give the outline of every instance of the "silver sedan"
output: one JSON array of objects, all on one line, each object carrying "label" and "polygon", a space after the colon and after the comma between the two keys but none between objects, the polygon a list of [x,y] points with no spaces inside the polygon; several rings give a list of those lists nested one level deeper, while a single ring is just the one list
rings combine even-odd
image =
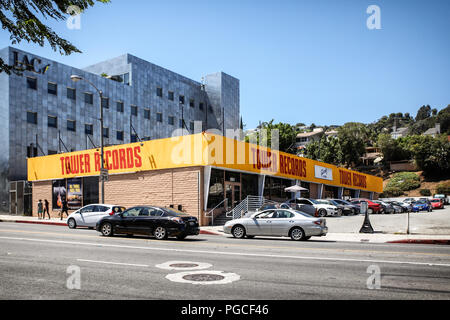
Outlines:
[{"label": "silver sedan", "polygon": [[328,231],[326,224],[326,220],[322,218],[315,218],[305,213],[296,210],[288,209],[271,209],[252,214],[251,216],[229,221],[224,225],[224,233],[233,235],[236,238],[243,238],[245,237],[252,238],[256,236],[280,236],[291,237],[292,240],[307,240],[314,236],[325,236]]}]

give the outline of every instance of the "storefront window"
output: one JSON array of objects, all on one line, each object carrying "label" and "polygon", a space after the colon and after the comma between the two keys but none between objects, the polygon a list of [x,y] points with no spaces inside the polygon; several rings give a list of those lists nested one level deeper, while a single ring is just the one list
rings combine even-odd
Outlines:
[{"label": "storefront window", "polygon": [[80,178],[76,178],[72,179],[68,179],[67,182],[67,202],[68,208],[72,210],[76,210],[82,207],[82,179]]},{"label": "storefront window", "polygon": [[324,194],[323,198],[327,199],[330,198],[338,198],[338,188],[336,187],[328,186],[324,186]]},{"label": "storefront window", "polygon": [[280,202],[284,202],[291,198],[292,194],[284,191],[284,189],[288,187],[293,185],[293,180],[271,177],[265,177],[264,197],[274,201]]},{"label": "storefront window", "polygon": [[246,199],[249,196],[258,196],[258,175],[252,174],[244,174],[243,172],[242,177],[242,200]]},{"label": "storefront window", "polygon": [[211,169],[210,185],[209,187],[208,202],[207,207],[209,208],[213,208],[223,201],[225,197],[224,196],[224,171],[222,170],[215,169]]},{"label": "storefront window", "polygon": [[99,203],[99,181],[98,177],[90,177],[86,178],[83,178],[83,206],[87,206],[86,205]]},{"label": "storefront window", "polygon": [[233,182],[240,182],[240,176],[241,174],[239,172],[227,171],[226,170],[225,175],[226,181]]},{"label": "storefront window", "polygon": [[52,192],[52,206],[53,210],[56,209],[61,209],[62,207],[62,202],[66,197],[67,193],[66,186],[66,181],[65,179],[63,180],[57,180],[53,181]]}]

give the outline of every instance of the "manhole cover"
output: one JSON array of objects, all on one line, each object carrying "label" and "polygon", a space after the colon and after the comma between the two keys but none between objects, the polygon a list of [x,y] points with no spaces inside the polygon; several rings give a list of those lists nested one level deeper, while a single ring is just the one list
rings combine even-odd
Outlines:
[{"label": "manhole cover", "polygon": [[161,269],[168,270],[178,270],[182,271],[191,270],[201,270],[210,268],[212,265],[208,263],[189,261],[169,261],[161,264],[157,264],[156,267]]},{"label": "manhole cover", "polygon": [[220,275],[214,274],[191,274],[181,277],[185,280],[192,281],[206,282],[204,281],[219,281],[225,279],[225,277]]},{"label": "manhole cover", "polygon": [[186,271],[181,273],[170,274],[166,276],[167,279],[174,282],[190,284],[199,285],[215,285],[228,284],[240,280],[240,276],[236,274],[232,273],[228,273],[221,271]]},{"label": "manhole cover", "polygon": [[175,263],[177,264],[173,264],[169,265],[170,267],[175,268],[194,268],[199,266],[198,264],[188,263]]}]

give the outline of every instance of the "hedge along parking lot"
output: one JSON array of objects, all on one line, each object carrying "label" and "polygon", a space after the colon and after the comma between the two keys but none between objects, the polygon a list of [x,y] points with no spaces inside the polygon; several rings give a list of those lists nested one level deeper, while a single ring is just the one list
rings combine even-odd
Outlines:
[{"label": "hedge along parking lot", "polygon": [[413,190],[419,188],[421,185],[420,181],[420,177],[415,173],[411,172],[402,172],[394,174],[384,189],[383,196],[381,197],[401,196],[406,191]]},{"label": "hedge along parking lot", "polygon": [[[410,213],[410,229],[412,234],[437,235],[450,235],[450,205],[446,205],[444,209],[435,209],[430,213],[426,212]],[[401,214],[376,214],[370,215],[370,221],[375,231],[390,233],[405,233],[407,226],[407,216],[406,212]],[[355,215],[357,216],[327,217],[326,219],[328,228],[330,233],[358,233],[364,221],[364,215]]]}]

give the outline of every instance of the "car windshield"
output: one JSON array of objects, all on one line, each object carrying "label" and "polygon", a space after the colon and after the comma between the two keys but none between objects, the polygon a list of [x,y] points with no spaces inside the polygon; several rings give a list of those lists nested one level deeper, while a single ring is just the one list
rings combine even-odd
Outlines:
[{"label": "car windshield", "polygon": [[333,205],[338,206],[341,204],[334,200],[328,200],[330,204],[331,203]]},{"label": "car windshield", "polygon": [[172,208],[165,208],[163,209],[168,216],[175,216],[173,217],[180,216],[188,216],[190,215],[186,213]]},{"label": "car windshield", "polygon": [[315,204],[319,204],[320,203],[316,200],[314,199],[310,199],[308,200]]},{"label": "car windshield", "polygon": [[440,202],[440,200],[438,199],[433,199],[429,201],[433,202]]}]

